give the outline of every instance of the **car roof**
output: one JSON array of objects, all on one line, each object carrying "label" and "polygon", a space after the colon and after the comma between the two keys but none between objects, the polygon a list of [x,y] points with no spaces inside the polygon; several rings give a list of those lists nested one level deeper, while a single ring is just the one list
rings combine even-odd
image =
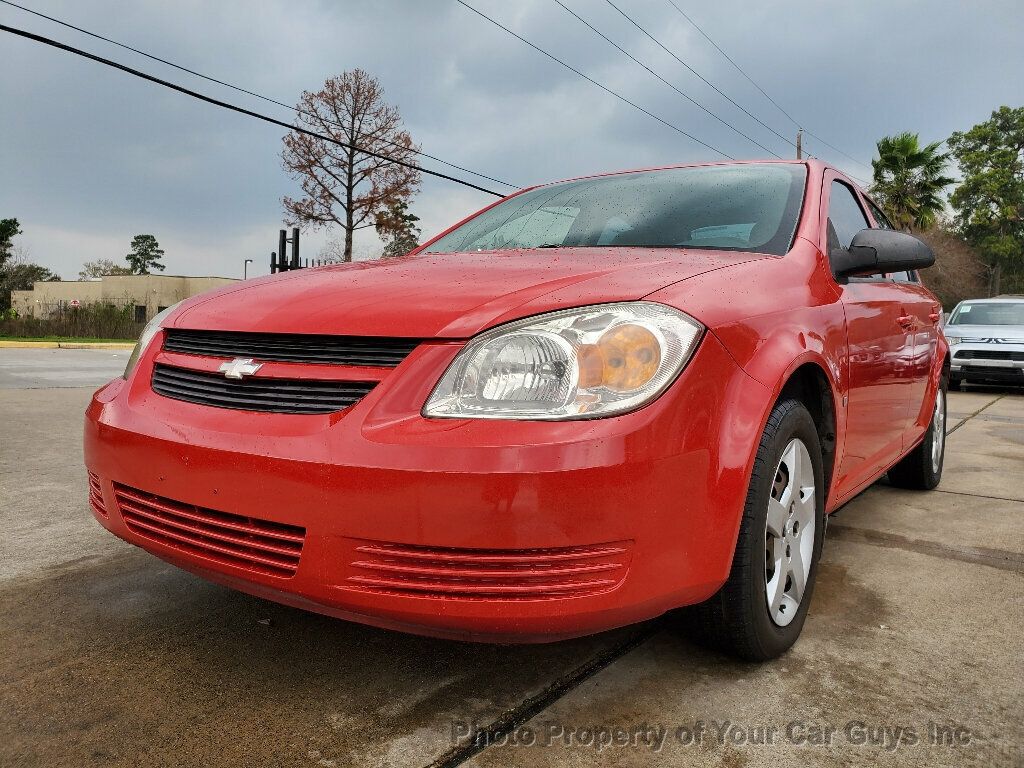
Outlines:
[{"label": "car roof", "polygon": [[1017,303],[1024,302],[1024,295],[1001,295],[996,297],[988,298],[966,299],[961,301],[960,304],[969,303]]}]

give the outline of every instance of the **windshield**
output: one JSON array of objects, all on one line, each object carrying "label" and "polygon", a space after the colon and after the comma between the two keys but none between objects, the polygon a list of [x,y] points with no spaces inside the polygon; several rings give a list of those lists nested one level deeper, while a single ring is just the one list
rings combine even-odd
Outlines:
[{"label": "windshield", "polygon": [[781,256],[789,250],[798,220],[806,175],[803,164],[751,164],[684,168],[629,173],[561,183],[530,190],[488,209],[424,249],[429,253],[558,247],[621,247],[692,248],[762,252]]},{"label": "windshield", "polygon": [[948,325],[1024,325],[1024,301],[1021,302],[980,302],[976,303],[966,302],[960,305],[954,312],[950,318]]}]

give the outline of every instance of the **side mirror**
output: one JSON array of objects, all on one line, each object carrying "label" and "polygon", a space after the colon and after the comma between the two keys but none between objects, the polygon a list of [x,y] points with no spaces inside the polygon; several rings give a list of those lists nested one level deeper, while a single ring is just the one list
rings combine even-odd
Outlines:
[{"label": "side mirror", "polygon": [[832,257],[833,267],[837,277],[842,277],[906,271],[926,268],[933,265],[935,260],[934,253],[925,243],[910,235],[899,231],[878,229],[863,229],[855,235],[848,250],[834,253]]}]

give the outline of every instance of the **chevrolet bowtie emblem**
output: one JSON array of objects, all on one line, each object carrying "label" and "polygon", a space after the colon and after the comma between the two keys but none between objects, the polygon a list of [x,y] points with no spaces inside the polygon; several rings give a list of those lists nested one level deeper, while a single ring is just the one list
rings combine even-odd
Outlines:
[{"label": "chevrolet bowtie emblem", "polygon": [[236,358],[231,361],[221,364],[218,370],[226,375],[226,377],[232,379],[241,379],[245,376],[254,375],[262,366],[262,364],[255,364],[252,359],[244,358]]}]

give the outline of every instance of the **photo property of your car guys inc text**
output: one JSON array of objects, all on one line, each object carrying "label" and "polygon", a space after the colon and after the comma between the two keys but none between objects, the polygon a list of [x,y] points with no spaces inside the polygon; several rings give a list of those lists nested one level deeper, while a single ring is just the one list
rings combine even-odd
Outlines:
[{"label": "photo property of your car guys inc text", "polygon": [[912,3],[699,4],[688,0],[387,0],[377,3],[0,0],[0,456],[1,766],[492,768],[699,766],[1021,766],[1024,762],[1024,120],[1023,50],[1024,8],[999,2],[926,8]]}]

